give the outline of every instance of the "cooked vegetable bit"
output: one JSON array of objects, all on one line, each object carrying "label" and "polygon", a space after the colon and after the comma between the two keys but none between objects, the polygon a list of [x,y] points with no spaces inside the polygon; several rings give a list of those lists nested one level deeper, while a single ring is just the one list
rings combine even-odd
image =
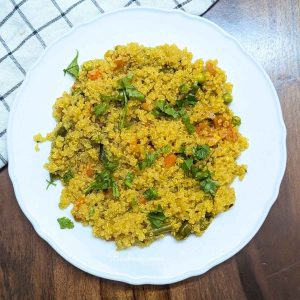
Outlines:
[{"label": "cooked vegetable bit", "polygon": [[158,190],[157,192],[156,188],[152,187],[148,189],[143,193],[143,194],[146,199],[149,200],[154,200],[158,198]]},{"label": "cooked vegetable bit", "polygon": [[122,129],[125,127],[126,120],[128,112],[128,100],[133,99],[135,99],[143,101],[146,97],[140,92],[132,85],[133,75],[131,74],[118,80],[118,85],[117,89],[119,90],[119,100],[120,98],[123,106],[123,111],[121,117],[119,128]]},{"label": "cooked vegetable bit", "polygon": [[113,196],[114,198],[118,198],[120,197],[120,193],[119,188],[115,180],[112,180],[112,186]]},{"label": "cooked vegetable bit", "polygon": [[165,225],[160,228],[154,229],[152,230],[154,231],[152,231],[154,235],[159,235],[173,231],[172,230],[172,226],[168,224],[169,225]]},{"label": "cooked vegetable bit", "polygon": [[185,111],[182,115],[182,120],[189,134],[193,134],[195,131],[195,127],[191,122],[189,117]]},{"label": "cooked vegetable bit", "polygon": [[212,177],[211,176],[211,173],[207,170],[203,171],[195,167],[192,167],[191,171],[193,178],[195,178],[197,180],[202,180],[208,178]]},{"label": "cooked vegetable bit", "polygon": [[168,152],[169,151],[169,147],[168,145],[159,149],[154,152],[150,153],[147,153],[145,159],[141,161],[138,162],[138,167],[139,165],[140,170],[144,170],[145,168],[150,167],[161,154],[164,154]]},{"label": "cooked vegetable bit", "polygon": [[48,179],[50,180],[46,179],[47,185],[46,190],[49,190],[47,189],[51,186],[49,185],[56,186],[56,183],[55,182],[57,178],[56,175],[55,175],[51,173],[49,175],[50,178]]},{"label": "cooked vegetable bit", "polygon": [[229,93],[225,93],[223,96],[224,103],[226,104],[230,104],[232,102],[233,98],[231,94]]},{"label": "cooked vegetable bit", "polygon": [[168,102],[163,100],[159,100],[156,104],[156,106],[153,111],[153,114],[157,117],[161,116],[166,117],[171,117],[175,119],[179,118],[180,116],[179,112],[174,109]]},{"label": "cooked vegetable bit", "polygon": [[127,188],[131,188],[132,186],[133,181],[134,177],[134,174],[130,172],[128,173],[127,174],[124,180],[124,186]]},{"label": "cooked vegetable bit", "polygon": [[67,133],[67,131],[65,127],[63,126],[61,126],[57,131],[57,135],[62,137],[66,137]]},{"label": "cooked vegetable bit", "polygon": [[197,145],[193,150],[194,157],[199,160],[202,160],[208,157],[211,151],[209,146],[205,145]]},{"label": "cooked vegetable bit", "polygon": [[60,227],[60,229],[70,229],[74,228],[74,224],[69,218],[65,217],[60,217],[62,218],[58,218],[57,221],[59,223]]},{"label": "cooked vegetable bit", "polygon": [[181,240],[185,239],[189,234],[190,236],[190,234],[192,230],[192,226],[186,221],[184,221],[176,234],[176,236],[175,236],[177,240]]},{"label": "cooked vegetable bit", "polygon": [[212,195],[215,195],[215,193],[219,185],[218,182],[213,180],[209,178],[208,178],[204,180],[200,183],[202,190],[206,193],[208,193]]},{"label": "cooked vegetable bit", "polygon": [[64,183],[68,183],[74,176],[73,172],[71,171],[73,170],[69,170],[63,175],[63,179]]},{"label": "cooked vegetable bit", "polygon": [[241,124],[241,118],[237,116],[233,116],[232,120],[232,124],[235,126],[240,126]]},{"label": "cooked vegetable bit", "polygon": [[180,108],[188,106],[192,106],[196,105],[197,101],[197,99],[195,95],[191,93],[188,93],[188,94],[184,96],[185,97],[181,99],[176,101],[176,105]]},{"label": "cooked vegetable bit", "polygon": [[186,159],[185,159],[183,163],[180,166],[185,173],[185,174],[189,174],[191,170],[191,168],[193,164],[193,158],[188,158]]},{"label": "cooked vegetable bit", "polygon": [[109,108],[109,104],[105,102],[104,102],[102,103],[101,103],[95,106],[94,109],[95,115],[98,117],[102,116],[108,109]]},{"label": "cooked vegetable bit", "polygon": [[177,158],[177,156],[176,155],[171,153],[172,154],[169,154],[165,157],[164,162],[166,168],[169,168],[175,165]]}]

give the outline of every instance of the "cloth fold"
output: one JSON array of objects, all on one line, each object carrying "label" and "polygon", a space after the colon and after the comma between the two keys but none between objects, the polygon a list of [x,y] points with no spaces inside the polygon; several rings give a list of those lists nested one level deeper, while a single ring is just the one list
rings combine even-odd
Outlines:
[{"label": "cloth fold", "polygon": [[6,131],[9,112],[17,92],[23,81],[27,71],[41,54],[44,48],[75,25],[88,20],[102,13],[124,7],[144,6],[151,7],[175,9],[179,9],[195,15],[200,15],[207,11],[217,0],[42,0],[0,0],[0,113],[0,169],[7,164],[6,135]]}]

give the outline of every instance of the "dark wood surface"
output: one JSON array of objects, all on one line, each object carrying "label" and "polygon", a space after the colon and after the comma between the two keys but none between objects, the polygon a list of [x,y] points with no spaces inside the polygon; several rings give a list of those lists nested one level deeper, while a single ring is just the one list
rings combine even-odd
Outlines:
[{"label": "dark wood surface", "polygon": [[[136,286],[100,279],[82,272],[64,260],[45,242],[38,236],[18,206],[6,168],[0,171],[0,299],[300,299],[300,143],[300,0],[221,0],[204,16],[221,26],[239,40],[244,46],[263,66],[271,78],[279,95],[288,132],[288,160],[286,172],[281,187],[279,196],[259,232],[249,244],[235,256],[201,276],[195,277],[175,284],[162,286]],[[202,41],[200,36],[198,41],[207,43],[210,41]]]}]

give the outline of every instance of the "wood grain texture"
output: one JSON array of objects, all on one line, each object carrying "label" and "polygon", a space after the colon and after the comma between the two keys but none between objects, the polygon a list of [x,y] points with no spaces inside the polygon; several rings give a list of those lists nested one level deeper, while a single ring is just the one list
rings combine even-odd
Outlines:
[{"label": "wood grain texture", "polygon": [[204,275],[189,279],[175,284],[162,286],[136,286],[100,279],[82,272],[65,261],[45,242],[38,236],[19,208],[6,169],[0,171],[0,299],[154,299],[276,299],[300,299],[300,157],[299,153],[300,143],[300,0],[220,0],[205,16],[225,29],[239,40],[242,44],[262,65],[270,76],[279,95],[288,132],[288,159],[287,168],[278,199],[259,232],[246,247],[231,259],[212,269]]}]

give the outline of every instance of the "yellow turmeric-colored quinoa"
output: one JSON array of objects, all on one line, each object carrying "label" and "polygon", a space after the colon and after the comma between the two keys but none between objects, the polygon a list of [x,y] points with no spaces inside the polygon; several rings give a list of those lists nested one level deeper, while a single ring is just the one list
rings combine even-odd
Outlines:
[{"label": "yellow turmeric-colored quinoa", "polygon": [[61,195],[59,207],[64,208],[72,204],[72,213],[76,221],[92,227],[94,235],[103,239],[115,241],[118,249],[138,245],[143,246],[148,245],[165,234],[170,234],[180,241],[191,234],[201,235],[216,215],[229,209],[235,203],[235,191],[230,185],[236,177],[242,178],[246,171],[246,165],[237,165],[236,158],[248,147],[247,139],[238,132],[240,120],[230,109],[232,85],[226,81],[226,73],[218,67],[216,60],[204,61],[200,59],[192,61],[192,54],[185,49],[181,50],[175,45],[163,45],[152,48],[133,43],[123,46],[117,46],[112,50],[107,51],[103,59],[89,60],[82,65],[69,94],[65,92],[54,104],[53,115],[57,122],[56,128],[46,137],[53,142],[49,159],[45,166],[52,176],[62,180],[64,187]]}]

